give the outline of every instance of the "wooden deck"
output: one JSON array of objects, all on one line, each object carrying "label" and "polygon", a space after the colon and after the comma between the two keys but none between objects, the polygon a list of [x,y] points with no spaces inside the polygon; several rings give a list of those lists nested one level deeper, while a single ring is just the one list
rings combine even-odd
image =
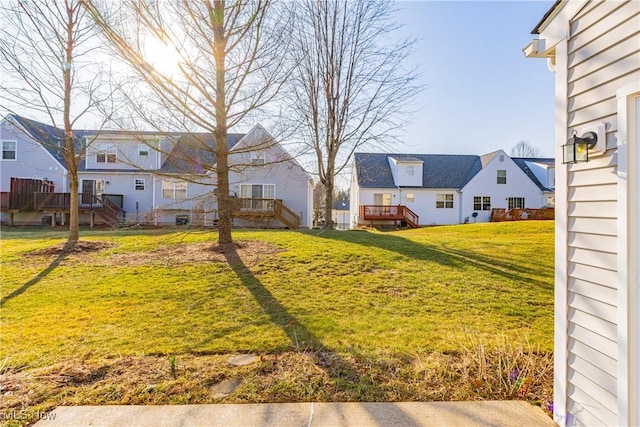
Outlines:
[{"label": "wooden deck", "polygon": [[[20,185],[12,186],[16,191],[0,192],[0,211],[10,213],[9,220],[9,225],[13,225],[13,214],[23,212],[37,212],[57,214],[69,213],[71,204],[71,194],[48,191],[27,191],[31,190],[52,190],[53,186],[42,185],[34,187],[29,185],[23,186],[28,181],[37,181],[35,180],[21,180]],[[123,195],[111,194],[96,195],[88,193],[78,193],[78,211],[91,213],[91,225],[94,226],[94,214],[103,219],[106,223],[112,225],[125,220],[126,214],[123,208]],[[51,221],[51,225],[55,225],[55,221]]]},{"label": "wooden deck", "polygon": [[243,198],[238,198],[233,200],[233,216],[237,218],[241,218],[265,220],[276,219],[283,223],[287,227],[291,229],[298,229],[301,218],[284,204],[282,200],[278,199],[265,199]]},{"label": "wooden deck", "polygon": [[384,205],[360,205],[359,210],[359,217],[370,222],[372,227],[375,221],[385,221],[404,222],[408,225],[414,228],[419,227],[419,218],[417,214],[407,207],[403,205],[390,206]]}]

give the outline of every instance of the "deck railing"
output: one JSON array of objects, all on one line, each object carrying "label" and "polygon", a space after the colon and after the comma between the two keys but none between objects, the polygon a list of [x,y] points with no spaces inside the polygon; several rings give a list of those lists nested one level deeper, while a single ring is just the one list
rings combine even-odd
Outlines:
[{"label": "deck railing", "polygon": [[277,219],[287,227],[293,229],[297,229],[300,222],[300,216],[287,207],[282,200],[278,199],[239,198],[232,201],[234,208],[234,215],[238,217],[244,217],[267,218],[272,217]]},{"label": "deck railing", "polygon": [[555,219],[555,210],[551,206],[546,208],[533,209],[527,208],[516,208],[507,210],[503,208],[493,208],[491,212],[491,221],[494,222],[509,221],[532,220],[551,220]]},{"label": "deck railing", "polygon": [[391,205],[360,205],[359,215],[362,219],[372,221],[381,220],[404,221],[412,227],[419,227],[419,216],[409,208],[403,205],[389,206]]},{"label": "deck railing", "polygon": [[[123,212],[122,205],[123,195],[104,194],[97,196],[90,193],[79,193],[78,199],[79,207],[83,209],[99,209],[106,205],[110,209]],[[71,193],[34,193],[34,201],[33,210],[66,210],[70,208],[71,202]]]}]

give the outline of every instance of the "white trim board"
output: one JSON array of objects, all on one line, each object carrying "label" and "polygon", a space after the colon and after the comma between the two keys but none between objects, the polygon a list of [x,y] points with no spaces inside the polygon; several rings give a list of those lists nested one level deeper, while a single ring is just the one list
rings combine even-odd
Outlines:
[{"label": "white trim board", "polygon": [[556,200],[555,215],[555,300],[554,317],[554,421],[561,426],[567,425],[567,391],[568,329],[568,234],[567,230],[568,224],[568,187],[567,166],[559,163],[558,159],[563,159],[563,145],[567,137],[568,117],[566,113],[568,104],[567,93],[567,54],[568,44],[566,39],[561,41],[555,46],[556,70],[555,93],[556,114],[555,131],[556,182],[555,193]]},{"label": "white trim board", "polygon": [[638,368],[640,341],[639,307],[640,303],[638,285],[638,260],[640,256],[638,233],[640,226],[640,186],[639,182],[640,170],[640,149],[637,138],[640,133],[640,94],[640,82],[617,90],[617,130],[618,172],[617,181],[618,195],[618,315],[618,412],[620,425],[637,425],[640,421],[637,410],[640,405],[640,373]]}]

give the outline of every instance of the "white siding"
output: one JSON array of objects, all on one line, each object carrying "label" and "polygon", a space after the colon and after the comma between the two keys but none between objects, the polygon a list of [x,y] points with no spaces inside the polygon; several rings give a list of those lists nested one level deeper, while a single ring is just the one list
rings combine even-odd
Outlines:
[{"label": "white siding", "polygon": [[[121,135],[102,135],[97,137],[92,136],[87,138],[88,145],[85,156],[87,169],[118,170],[153,170],[158,169],[161,165],[160,160],[161,152],[150,147],[157,145],[160,137],[156,138],[137,136],[125,137]],[[102,162],[98,162],[96,155],[101,146],[113,146],[116,151],[116,163]],[[148,155],[139,156],[139,150],[140,146],[148,146]]]},{"label": "white siding", "polygon": [[[359,205],[352,205],[352,210],[356,209],[360,205],[375,205],[374,198],[374,194],[391,194],[391,206],[405,205],[419,216],[419,223],[421,226],[430,225],[446,225],[459,224],[461,221],[460,215],[461,205],[461,193],[454,189],[442,189],[406,188],[399,190],[396,188],[359,188],[357,198],[352,200],[352,204],[356,200]],[[437,194],[453,194],[453,208],[436,208],[436,202]],[[409,202],[405,196],[409,193],[414,194],[414,202]],[[358,224],[368,224],[368,221],[358,217]],[[388,223],[393,225],[393,220]],[[380,220],[375,223],[380,224]]]},{"label": "white siding", "polygon": [[640,4],[636,1],[626,2],[590,2],[571,20],[568,45],[567,90],[568,122],[567,139],[576,128],[598,121],[605,122],[607,150],[603,157],[593,157],[589,163],[567,166],[567,263],[568,342],[567,363],[567,423],[577,425],[618,424],[618,367],[617,247],[617,158],[615,154],[617,122],[616,90],[640,79]]},{"label": "white siding", "polygon": [[[240,194],[240,184],[275,184],[275,196],[301,218],[300,227],[311,228],[312,216],[310,200],[312,196],[311,178],[283,147],[274,140],[262,127],[258,125],[233,147],[232,152],[229,157],[229,163],[231,170],[229,177],[230,191]],[[260,151],[266,164],[258,166],[250,166],[252,155]]]},{"label": "white siding", "polygon": [[[508,197],[520,197],[525,199],[525,208],[537,209],[547,204],[547,200],[542,191],[513,161],[505,152],[500,150],[465,186],[462,190],[462,218],[469,217],[471,222],[489,222],[491,211],[474,211],[474,197],[490,197],[491,208],[508,208]],[[506,184],[497,184],[497,170],[506,170]],[[478,216],[474,220],[472,216],[473,212],[477,212]]]},{"label": "white siding", "polygon": [[0,169],[1,173],[0,186],[0,191],[6,192],[10,191],[10,177],[21,178],[40,179],[44,178],[55,183],[55,191],[60,192],[68,191],[66,179],[66,170],[41,144],[36,142],[28,135],[23,132],[21,128],[14,125],[6,126],[4,119],[0,128],[0,140],[16,141],[16,160],[0,160]]}]

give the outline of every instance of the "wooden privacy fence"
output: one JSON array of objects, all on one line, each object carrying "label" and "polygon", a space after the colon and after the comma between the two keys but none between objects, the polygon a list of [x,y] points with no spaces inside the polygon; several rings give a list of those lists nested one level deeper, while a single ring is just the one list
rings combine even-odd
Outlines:
[{"label": "wooden privacy fence", "polygon": [[53,193],[54,189],[54,184],[50,181],[39,179],[12,178],[10,182],[10,192],[8,196],[8,203],[4,203],[8,209],[23,210],[33,210],[35,201],[35,193]]}]

